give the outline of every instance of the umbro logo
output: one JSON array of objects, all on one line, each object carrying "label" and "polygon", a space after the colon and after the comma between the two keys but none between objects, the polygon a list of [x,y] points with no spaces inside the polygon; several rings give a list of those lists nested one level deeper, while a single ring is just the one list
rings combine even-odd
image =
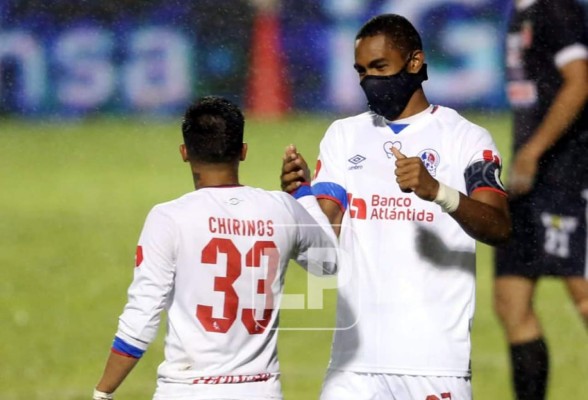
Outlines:
[{"label": "umbro logo", "polygon": [[366,158],[358,154],[357,154],[354,156],[347,160],[352,164],[356,165],[364,161]]},{"label": "umbro logo", "polygon": [[349,170],[353,170],[362,169],[363,167],[362,165],[358,165],[367,159],[363,156],[358,154],[356,154],[347,161],[354,165],[348,168]]}]

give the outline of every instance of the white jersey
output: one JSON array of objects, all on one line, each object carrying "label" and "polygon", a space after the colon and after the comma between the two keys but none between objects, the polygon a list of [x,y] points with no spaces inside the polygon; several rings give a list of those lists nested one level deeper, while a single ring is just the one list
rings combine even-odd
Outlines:
[{"label": "white jersey", "polygon": [[[289,258],[295,258],[302,264],[333,274],[335,263],[322,263],[333,255],[332,249],[337,241],[314,196],[302,197],[303,206],[286,193],[274,192],[243,186],[228,187],[202,188],[172,201],[155,206],[148,215],[139,241],[134,279],[128,291],[128,302],[120,318],[115,341],[143,351],[156,336],[162,311],[167,310],[167,331],[165,339],[165,360],[158,369],[158,386],[168,383],[173,387],[179,384],[228,384],[274,380],[279,371],[276,347],[279,303]],[[319,226],[305,207],[322,221],[324,229]]]},{"label": "white jersey", "polygon": [[475,240],[466,234],[458,224],[436,204],[420,199],[413,193],[403,193],[396,182],[395,159],[390,149],[393,145],[408,157],[419,156],[434,178],[462,192],[467,194],[464,174],[468,166],[483,159],[499,160],[497,150],[489,133],[448,108],[432,106],[425,111],[405,120],[392,123],[370,112],[336,121],[328,129],[320,145],[320,153],[312,189],[317,198],[328,198],[339,203],[344,213],[340,235],[339,281],[337,323],[330,364],[330,369],[374,373],[446,376],[468,376],[470,372],[470,334],[475,305]]}]

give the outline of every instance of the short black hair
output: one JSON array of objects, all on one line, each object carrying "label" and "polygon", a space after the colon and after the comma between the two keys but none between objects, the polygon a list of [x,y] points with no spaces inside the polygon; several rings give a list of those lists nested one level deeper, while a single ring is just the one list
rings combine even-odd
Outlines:
[{"label": "short black hair", "polygon": [[372,37],[380,34],[384,34],[403,56],[407,56],[412,52],[416,50],[422,50],[422,40],[417,30],[409,20],[402,16],[395,14],[381,14],[370,19],[362,26],[356,36],[356,40],[366,37]]},{"label": "short black hair", "polygon": [[243,144],[244,118],[240,108],[225,98],[214,96],[206,96],[197,100],[187,108],[182,125],[182,132],[188,155],[191,160],[209,163],[227,163],[237,161],[240,157]]}]

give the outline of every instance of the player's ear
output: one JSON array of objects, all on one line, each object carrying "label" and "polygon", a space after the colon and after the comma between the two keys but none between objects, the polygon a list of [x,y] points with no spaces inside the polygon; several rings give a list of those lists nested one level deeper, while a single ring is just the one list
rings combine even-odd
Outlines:
[{"label": "player's ear", "polygon": [[241,152],[240,161],[244,161],[246,158],[248,147],[247,143],[243,143],[242,146]]},{"label": "player's ear", "polygon": [[188,162],[189,160],[186,146],[184,145],[186,144],[181,144],[179,147],[179,149],[182,159],[184,162]]},{"label": "player's ear", "polygon": [[423,51],[421,50],[417,50],[413,51],[410,57],[407,70],[411,73],[417,73],[425,62],[425,55]]}]

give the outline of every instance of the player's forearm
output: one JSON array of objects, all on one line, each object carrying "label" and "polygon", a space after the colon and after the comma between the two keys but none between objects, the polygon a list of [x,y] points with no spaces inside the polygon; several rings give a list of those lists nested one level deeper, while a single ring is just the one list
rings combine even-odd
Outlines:
[{"label": "player's forearm", "polygon": [[544,118],[534,134],[525,145],[525,150],[538,159],[559,140],[577,117],[582,110],[588,98],[588,77],[585,76],[582,78],[564,82]]},{"label": "player's forearm", "polygon": [[496,207],[470,198],[463,194],[460,194],[460,201],[458,209],[450,214],[459,224],[465,232],[473,238],[488,245],[496,245],[504,242],[509,238],[511,231],[511,223],[509,215],[505,207]]},{"label": "player's forearm", "polygon": [[108,393],[113,393],[120,385],[129,373],[134,367],[138,363],[139,359],[137,358],[121,355],[114,352],[111,352],[107,361],[102,377],[96,387],[97,390]]}]

